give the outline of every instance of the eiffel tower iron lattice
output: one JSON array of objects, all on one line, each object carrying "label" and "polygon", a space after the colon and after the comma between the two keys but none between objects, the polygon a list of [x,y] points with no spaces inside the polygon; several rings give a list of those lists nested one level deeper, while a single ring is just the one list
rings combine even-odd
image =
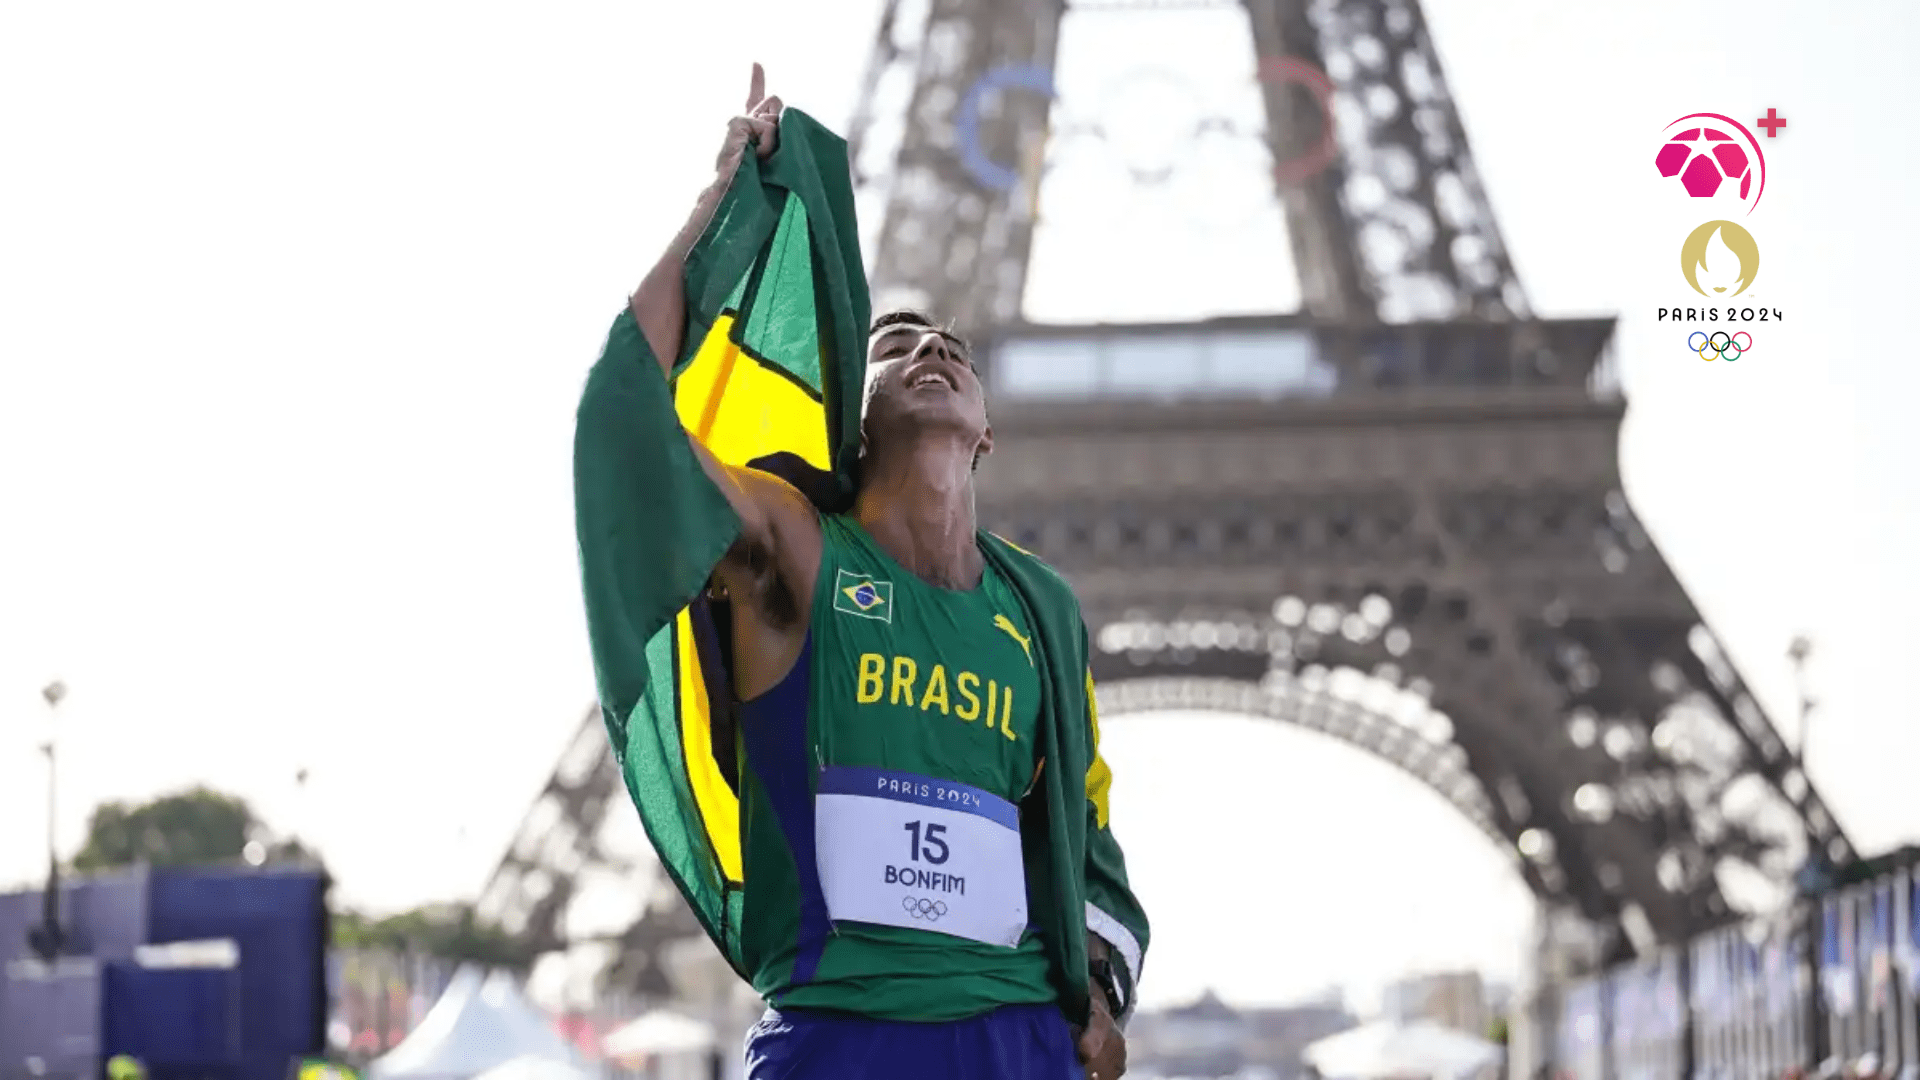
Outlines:
[{"label": "eiffel tower iron lattice", "polygon": [[[1050,69],[1067,9],[1055,0],[886,0],[850,139],[864,222],[878,225],[870,266],[876,307],[920,306],[980,337],[999,448],[980,473],[981,522],[1059,566],[1078,590],[1094,637],[1102,714],[1202,709],[1283,720],[1357,745],[1431,787],[1505,851],[1548,912],[1594,929],[1601,963],[1647,942],[1673,942],[1735,916],[1730,882],[1782,893],[1856,859],[1847,839],[1625,502],[1616,462],[1623,403],[1612,389],[1611,320],[1534,319],[1503,243],[1418,5],[1410,0],[1241,0],[1261,68],[1266,143],[1276,163],[1299,161],[1327,137],[1321,104],[1292,72],[1324,70],[1334,149],[1323,167],[1276,183],[1302,288],[1302,314],[1149,326],[1041,327],[1020,320],[1036,185],[1048,134],[1050,84],[989,79],[992,72]],[[621,786],[593,715],[490,886],[483,909],[545,945],[563,945],[570,878],[598,857],[590,840]],[[626,948],[650,954],[693,924],[665,904],[627,934]],[[975,150],[1020,178],[1011,188],[982,182],[967,153]],[[657,963],[634,956],[624,972],[658,971]]]},{"label": "eiffel tower iron lattice", "polygon": [[[620,812],[626,797],[618,766],[609,746],[598,706],[589,708],[475,905],[477,915],[514,935],[530,954],[563,951],[579,944],[612,943],[612,960],[600,975],[606,983],[632,993],[664,998],[675,990],[662,954],[666,945],[703,934],[693,914],[658,874],[647,874],[604,842],[610,814]],[[612,934],[584,933],[569,924],[568,913],[580,895],[586,874],[596,871],[647,891],[635,907],[642,915],[622,931]]]}]

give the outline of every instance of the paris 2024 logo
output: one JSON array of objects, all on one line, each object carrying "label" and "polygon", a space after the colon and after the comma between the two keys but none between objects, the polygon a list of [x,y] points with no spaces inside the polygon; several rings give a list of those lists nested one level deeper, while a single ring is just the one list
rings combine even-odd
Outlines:
[{"label": "paris 2024 logo", "polygon": [[1758,246],[1751,233],[1739,224],[1723,220],[1714,220],[1701,225],[1688,235],[1681,248],[1681,267],[1683,275],[1696,292],[1711,299],[1736,297],[1752,284],[1760,265]]},{"label": "paris 2024 logo", "polygon": [[[1693,227],[1679,243],[1681,276],[1691,290],[1710,301],[1708,306],[1660,307],[1656,321],[1692,324],[1685,336],[1689,352],[1707,360],[1733,360],[1753,350],[1753,335],[1746,329],[1725,330],[1710,324],[1779,322],[1780,309],[1754,306],[1713,306],[1712,301],[1730,300],[1749,291],[1760,269],[1760,247],[1749,228],[1732,220],[1714,219]],[[1669,124],[1653,161],[1662,182],[1673,194],[1731,209],[1736,197],[1748,217],[1756,210],[1766,185],[1766,161],[1758,141],[1747,127],[1727,116],[1715,113],[1690,113]]]}]

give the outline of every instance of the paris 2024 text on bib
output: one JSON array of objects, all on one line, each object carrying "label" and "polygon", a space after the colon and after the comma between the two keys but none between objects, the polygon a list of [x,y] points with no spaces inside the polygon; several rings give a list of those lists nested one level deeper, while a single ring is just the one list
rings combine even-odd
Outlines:
[{"label": "paris 2024 text on bib", "polygon": [[827,767],[822,773],[816,799],[817,856],[822,886],[831,918],[939,932],[1007,948],[1018,944],[1027,925],[1027,900],[1017,810],[1012,803],[973,786],[899,771],[852,767]]}]

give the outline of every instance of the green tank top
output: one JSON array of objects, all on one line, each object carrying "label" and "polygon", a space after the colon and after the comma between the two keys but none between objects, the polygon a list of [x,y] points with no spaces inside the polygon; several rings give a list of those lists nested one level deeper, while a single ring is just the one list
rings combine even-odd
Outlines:
[{"label": "green tank top", "polygon": [[[931,586],[900,566],[850,516],[822,518],[823,552],[806,648],[783,683],[740,708],[742,834],[745,881],[741,948],[755,987],[774,1007],[823,1008],[894,1020],[941,1021],[971,1016],[1005,1005],[1054,1001],[1043,944],[1016,911],[1004,909],[1002,944],[959,935],[952,920],[984,893],[1025,897],[1023,875],[950,874],[946,843],[972,854],[957,837],[971,827],[1014,845],[1013,866],[1019,867],[1017,825],[1010,841],[982,816],[957,815],[935,800],[953,797],[1001,814],[1000,827],[1013,820],[1012,807],[1035,784],[1039,683],[1027,625],[1015,594],[989,566],[979,587],[962,591]],[[934,809],[923,814],[904,802],[867,801],[899,818],[865,821],[872,844],[853,843],[835,815],[847,802],[826,797],[850,776],[892,788]],[[849,849],[876,878],[885,864],[887,904],[904,903],[912,918],[882,914],[900,926],[848,918],[845,885]],[[917,928],[920,917],[936,923],[952,900],[956,910],[943,932]],[[955,836],[910,819],[922,816],[949,821]]]}]

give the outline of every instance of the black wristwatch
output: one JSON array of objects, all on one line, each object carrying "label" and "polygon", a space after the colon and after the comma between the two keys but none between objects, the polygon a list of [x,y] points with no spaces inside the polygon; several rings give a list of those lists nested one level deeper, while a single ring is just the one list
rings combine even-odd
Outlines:
[{"label": "black wristwatch", "polygon": [[1108,1005],[1111,1016],[1117,1021],[1125,1012],[1126,1002],[1120,982],[1110,958],[1101,958],[1090,963],[1090,977],[1101,989]]}]

